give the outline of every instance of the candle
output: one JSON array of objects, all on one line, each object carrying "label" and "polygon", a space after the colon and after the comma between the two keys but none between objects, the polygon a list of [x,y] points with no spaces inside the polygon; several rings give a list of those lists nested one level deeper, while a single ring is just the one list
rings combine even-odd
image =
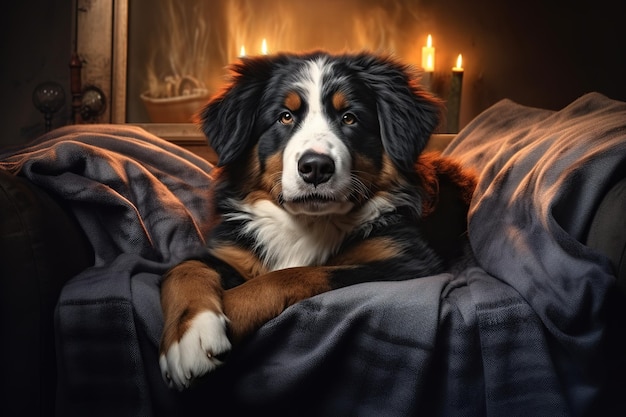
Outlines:
[{"label": "candle", "polygon": [[432,36],[429,34],[427,38],[427,45],[422,48],[422,68],[427,72],[434,72],[435,62],[435,49],[432,45]]},{"label": "candle", "polygon": [[268,53],[268,48],[266,39],[265,38],[262,40],[262,44],[261,51],[263,55],[267,55]]},{"label": "candle", "polygon": [[427,38],[427,42],[426,46],[422,47],[422,67],[424,71],[422,78],[422,84],[426,89],[431,90],[432,77],[434,72],[435,58],[435,49],[432,45],[432,36],[429,34]]},{"label": "candle", "polygon": [[246,51],[244,45],[242,45],[240,49],[239,57],[245,57],[246,53]]},{"label": "candle", "polygon": [[452,68],[453,72],[461,72],[463,71],[462,62],[462,54],[459,54],[457,58],[456,65],[456,66]]},{"label": "candle", "polygon": [[459,130],[459,122],[461,98],[462,86],[462,81],[464,70],[462,66],[462,56],[460,53],[455,65],[452,69],[452,76],[447,104],[448,113],[447,116],[447,133],[457,133]]}]

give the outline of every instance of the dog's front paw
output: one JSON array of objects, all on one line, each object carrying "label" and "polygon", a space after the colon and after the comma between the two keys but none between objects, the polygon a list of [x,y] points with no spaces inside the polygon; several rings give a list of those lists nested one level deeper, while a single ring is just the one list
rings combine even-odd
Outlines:
[{"label": "dog's front paw", "polygon": [[231,350],[231,344],[227,336],[227,325],[228,319],[222,314],[217,314],[211,311],[205,311],[195,316],[181,338],[169,346],[163,346],[159,361],[162,374],[164,379],[171,388],[175,387],[179,390],[189,387],[194,378],[197,378],[213,370],[223,362],[217,357]]}]

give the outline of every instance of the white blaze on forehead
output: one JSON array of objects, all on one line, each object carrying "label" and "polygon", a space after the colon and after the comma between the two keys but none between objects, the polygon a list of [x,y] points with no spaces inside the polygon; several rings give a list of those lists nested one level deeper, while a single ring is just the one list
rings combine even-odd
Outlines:
[{"label": "white blaze on forehead", "polygon": [[323,81],[333,66],[323,58],[309,62],[301,71],[296,87],[300,90],[307,105],[307,111],[298,130],[288,142],[283,155],[283,173],[282,177],[283,195],[286,199],[299,197],[309,191],[311,185],[304,182],[298,173],[298,160],[305,152],[310,151],[330,156],[335,164],[335,173],[329,181],[318,186],[318,191],[340,195],[344,193],[350,182],[351,159],[349,150],[346,145],[334,132],[324,110],[323,95]]},{"label": "white blaze on forehead", "polygon": [[322,98],[323,78],[326,72],[330,70],[331,65],[322,59],[314,61],[311,61],[308,66],[307,65],[303,71],[303,76],[307,81],[302,85],[305,89],[309,106],[309,114],[322,114]]}]

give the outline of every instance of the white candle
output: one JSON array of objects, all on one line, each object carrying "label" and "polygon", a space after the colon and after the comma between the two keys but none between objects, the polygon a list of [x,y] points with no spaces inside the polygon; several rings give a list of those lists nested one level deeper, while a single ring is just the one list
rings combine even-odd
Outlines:
[{"label": "white candle", "polygon": [[434,72],[435,64],[435,49],[432,45],[432,36],[429,34],[427,38],[427,42],[426,46],[422,47],[422,68],[427,72]]}]

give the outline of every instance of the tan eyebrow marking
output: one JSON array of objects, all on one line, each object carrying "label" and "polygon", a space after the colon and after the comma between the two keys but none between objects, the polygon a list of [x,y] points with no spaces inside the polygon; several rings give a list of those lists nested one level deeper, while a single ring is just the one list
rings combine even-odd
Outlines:
[{"label": "tan eyebrow marking", "polygon": [[334,92],[332,99],[332,103],[335,110],[339,111],[345,109],[349,106],[348,100],[346,96],[343,92],[339,91],[335,93]]},{"label": "tan eyebrow marking", "polygon": [[284,103],[285,107],[291,111],[296,111],[301,108],[302,102],[302,101],[298,93],[297,93],[293,91],[287,94],[285,98]]}]

